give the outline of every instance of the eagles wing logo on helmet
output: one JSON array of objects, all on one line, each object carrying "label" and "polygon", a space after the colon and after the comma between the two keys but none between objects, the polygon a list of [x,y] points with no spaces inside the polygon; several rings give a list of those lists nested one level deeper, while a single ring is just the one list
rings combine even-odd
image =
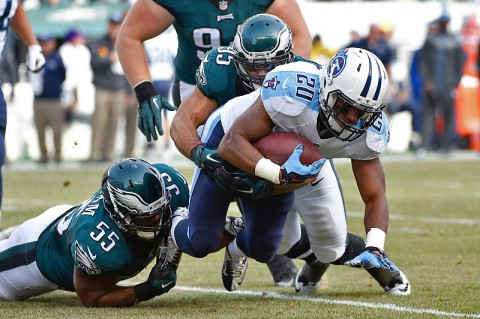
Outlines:
[{"label": "eagles wing logo on helmet", "polygon": [[166,204],[166,200],[165,196],[150,204],[146,203],[138,194],[131,192],[127,192],[114,187],[108,182],[108,188],[112,201],[115,211],[121,211],[118,206],[119,205],[128,210],[133,210],[138,213],[153,212],[157,208],[162,206]]}]

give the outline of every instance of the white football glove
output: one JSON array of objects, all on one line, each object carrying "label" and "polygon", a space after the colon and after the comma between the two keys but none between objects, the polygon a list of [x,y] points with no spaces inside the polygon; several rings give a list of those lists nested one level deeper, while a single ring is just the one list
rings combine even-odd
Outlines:
[{"label": "white football glove", "polygon": [[43,55],[41,46],[37,44],[38,45],[32,45],[28,47],[28,49],[26,63],[28,70],[32,72],[38,72],[42,70],[45,65],[46,60],[45,59],[44,55]]}]

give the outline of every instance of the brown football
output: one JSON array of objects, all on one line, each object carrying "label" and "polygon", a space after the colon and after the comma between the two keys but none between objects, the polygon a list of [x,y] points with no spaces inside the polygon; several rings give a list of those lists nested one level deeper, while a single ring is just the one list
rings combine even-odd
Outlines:
[{"label": "brown football", "polygon": [[300,158],[301,163],[309,165],[323,157],[318,147],[306,138],[302,136],[292,133],[283,132],[281,133],[272,133],[262,138],[254,144],[255,148],[265,157],[269,159],[276,164],[281,165],[286,162],[294,150],[299,144],[303,144],[304,150]]}]

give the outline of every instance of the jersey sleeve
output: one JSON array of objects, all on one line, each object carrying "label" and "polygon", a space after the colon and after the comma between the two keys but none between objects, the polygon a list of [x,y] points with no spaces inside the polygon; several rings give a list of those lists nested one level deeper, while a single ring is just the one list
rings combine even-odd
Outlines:
[{"label": "jersey sleeve", "polygon": [[220,102],[223,98],[223,96],[230,95],[232,90],[235,86],[236,74],[236,69],[233,60],[233,52],[231,47],[223,47],[215,48],[207,53],[201,63],[197,71],[196,78],[197,87],[208,97]]},{"label": "jersey sleeve", "polygon": [[377,155],[384,153],[388,145],[390,138],[390,132],[388,122],[388,117],[383,111],[380,116],[368,129],[366,135],[366,143],[369,149]]},{"label": "jersey sleeve", "polygon": [[160,173],[164,181],[166,189],[170,192],[171,198],[171,206],[172,212],[181,207],[189,207],[189,190],[188,183],[183,175],[179,171],[172,167],[165,164],[158,163],[153,165]]},{"label": "jersey sleeve", "polygon": [[304,109],[308,109],[317,113],[318,109],[319,89],[320,84],[316,72],[318,65],[305,62],[297,62],[276,67],[273,71],[269,72],[265,78],[261,90],[261,96],[265,109],[274,123],[283,129],[288,130],[299,125],[299,123],[310,122],[311,118],[302,118],[311,114]]}]

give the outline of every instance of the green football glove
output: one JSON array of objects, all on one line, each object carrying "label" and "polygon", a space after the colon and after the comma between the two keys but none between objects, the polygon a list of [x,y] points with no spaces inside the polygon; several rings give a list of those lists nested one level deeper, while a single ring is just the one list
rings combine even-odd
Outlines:
[{"label": "green football glove", "polygon": [[138,117],[138,121],[137,125],[140,130],[146,137],[149,142],[153,139],[158,140],[157,131],[159,135],[163,135],[163,132],[161,114],[162,108],[172,111],[176,110],[176,107],[170,104],[167,99],[159,95],[158,94],[150,81],[144,81],[134,87],[135,93],[139,104]]}]

